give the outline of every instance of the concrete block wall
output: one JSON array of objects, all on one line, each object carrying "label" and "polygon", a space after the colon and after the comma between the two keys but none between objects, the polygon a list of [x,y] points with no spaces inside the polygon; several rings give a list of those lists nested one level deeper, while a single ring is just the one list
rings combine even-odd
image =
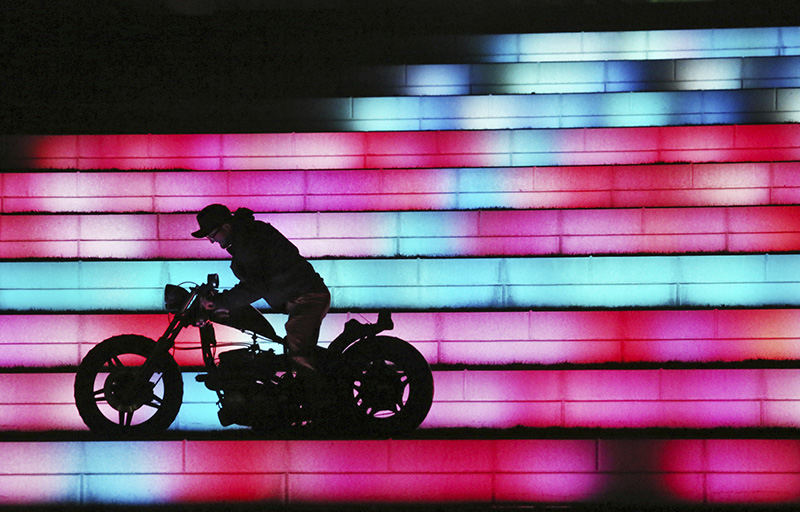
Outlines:
[{"label": "concrete block wall", "polygon": [[[509,429],[513,428],[604,429],[779,429],[800,427],[800,369],[694,368],[684,369],[614,369],[532,370],[459,370],[434,372],[435,398],[431,409],[421,429]],[[0,374],[0,389],[3,393],[1,429],[11,432],[80,431],[85,428],[75,408],[72,396],[73,373],[17,373]],[[194,380],[195,372],[187,371],[184,375],[183,406],[172,428],[179,431],[215,432],[221,429],[216,413],[216,395]]]},{"label": "concrete block wall", "polygon": [[[796,220],[800,211],[797,206],[774,206],[610,209],[509,210],[279,213],[257,215],[258,219],[271,223],[293,240],[306,257],[385,257],[508,256],[669,253],[678,245],[687,252],[722,252],[735,253],[792,251],[796,248],[800,230]],[[213,246],[200,247],[190,235],[195,220],[193,214],[88,214],[16,215],[3,218],[0,224],[0,258],[104,258],[183,259],[219,256]],[[232,201],[236,198],[218,196],[210,200]]]},{"label": "concrete block wall", "polygon": [[0,465],[0,482],[9,501],[33,504],[66,502],[96,505],[155,505],[167,502],[196,503],[213,502],[306,505],[324,502],[329,506],[351,504],[430,504],[491,503],[501,506],[522,503],[615,503],[645,506],[654,504],[681,506],[693,503],[724,505],[741,503],[743,495],[759,503],[784,503],[799,499],[795,482],[799,449],[797,440],[689,439],[654,438],[650,439],[547,439],[522,440],[478,439],[443,442],[432,440],[358,441],[220,441],[74,442],[4,443],[6,454]]},{"label": "concrete block wall", "polygon": [[[3,213],[32,213],[42,211],[57,213],[194,212],[213,201],[231,201],[259,212],[305,212],[454,210],[481,210],[480,215],[492,215],[491,209],[599,208],[788,205],[800,202],[800,165],[797,161],[759,162],[740,162],[534,167],[514,167],[371,169],[339,169],[236,171],[91,171],[20,171],[0,173],[0,207]],[[17,217],[3,216],[0,220],[20,241],[26,240],[16,227],[21,221]],[[0,237],[5,232],[0,224]]]},{"label": "concrete block wall", "polygon": [[[3,504],[127,504],[208,502],[305,503],[690,503],[796,503],[797,443],[787,431],[798,426],[798,263],[797,200],[800,151],[797,92],[789,82],[753,83],[746,79],[791,80],[796,46],[796,28],[680,33],[553,34],[500,37],[506,47],[489,57],[482,48],[489,36],[470,39],[463,52],[491,62],[524,62],[536,51],[536,69],[558,69],[567,78],[546,95],[433,95],[326,98],[264,102],[259,109],[298,133],[79,134],[3,136],[0,181],[0,345],[0,424],[6,456],[0,464]],[[194,381],[198,354],[176,352],[185,371],[186,401],[170,435],[183,440],[88,441],[71,399],[72,369],[91,346],[114,333],[135,332],[157,337],[167,320],[160,307],[162,284],[221,273],[223,287],[234,284],[224,254],[188,237],[195,209],[214,201],[251,208],[295,239],[333,289],[334,311],[326,321],[322,339],[331,339],[350,316],[372,316],[378,307],[398,308],[396,334],[409,339],[435,367],[435,404],[421,431],[403,440],[207,440],[219,434],[213,396]],[[648,60],[639,69],[671,68],[670,79],[683,79],[699,66],[718,90],[740,80],[735,90],[574,92],[582,71],[632,68],[623,59]],[[434,85],[460,85],[454,78],[520,70],[523,65],[477,64],[468,57],[453,68],[407,65],[401,72],[423,86],[422,75],[439,76]],[[464,439],[447,435],[465,428],[493,429]],[[222,339],[241,342],[242,334],[222,329]],[[513,439],[499,439],[513,427],[528,427]],[[584,62],[545,66],[553,57]],[[52,430],[76,440],[48,441]],[[186,332],[180,346],[194,342]],[[647,435],[655,427],[667,435]]]},{"label": "concrete block wall", "polygon": [[[796,309],[681,309],[633,310],[449,311],[395,312],[396,327],[391,333],[412,343],[432,365],[454,367],[484,365],[598,365],[610,363],[650,364],[663,362],[709,364],[716,362],[732,363],[762,359],[789,362],[800,355],[800,312]],[[4,348],[4,369],[74,367],[95,343],[122,332],[133,332],[157,339],[169,319],[165,313],[96,314],[75,312],[58,314],[4,314],[0,342]],[[325,344],[339,333],[347,320],[375,321],[375,313],[330,313],[322,326],[321,343]],[[245,342],[250,338],[237,330],[219,326],[216,337],[222,343]],[[176,351],[175,356],[181,366],[201,366],[201,356],[195,351]],[[184,331],[177,339],[181,348],[197,345],[196,332]],[[284,316],[270,313],[265,315],[281,333]]]}]

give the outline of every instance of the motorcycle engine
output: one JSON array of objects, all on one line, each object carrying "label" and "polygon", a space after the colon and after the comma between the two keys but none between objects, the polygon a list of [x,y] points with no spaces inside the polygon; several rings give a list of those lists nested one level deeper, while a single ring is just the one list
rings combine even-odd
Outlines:
[{"label": "motorcycle engine", "polygon": [[263,351],[246,348],[219,353],[217,372],[218,382],[221,399],[220,404],[221,408],[218,414],[221,424],[227,426],[234,423],[243,425],[252,426],[265,422],[268,417],[277,415],[280,407],[280,373],[282,369],[281,358],[275,354],[273,350]]}]

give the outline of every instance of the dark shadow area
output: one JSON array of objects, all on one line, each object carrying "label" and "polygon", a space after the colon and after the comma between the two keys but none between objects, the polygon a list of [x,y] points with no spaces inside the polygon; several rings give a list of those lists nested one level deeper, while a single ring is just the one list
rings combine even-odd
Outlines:
[{"label": "dark shadow area", "polygon": [[699,428],[576,428],[554,427],[544,428],[517,427],[504,429],[476,428],[443,428],[419,429],[409,433],[390,437],[372,436],[361,433],[306,431],[299,430],[264,433],[246,429],[238,429],[195,431],[170,430],[162,433],[145,436],[108,437],[85,431],[40,431],[36,432],[10,431],[0,432],[0,442],[86,442],[109,441],[247,441],[262,440],[288,441],[321,440],[513,440],[536,439],[618,439],[622,440],[639,439],[800,439],[800,429],[784,427],[749,428],[735,427]]},{"label": "dark shadow area", "polygon": [[792,25],[795,15],[785,0],[716,0],[651,2],[643,0],[506,0],[339,2],[331,1],[301,2],[302,7],[287,7],[291,2],[238,2],[251,8],[228,8],[192,15],[171,10],[158,0],[136,3],[77,0],[73,2],[22,0],[5,12],[1,35],[4,94],[0,101],[0,133],[141,133],[276,130],[282,125],[267,121],[280,112],[265,101],[271,98],[345,96],[352,94],[345,84],[354,81],[341,73],[354,65],[457,62],[464,49],[451,39],[449,44],[431,44],[424,37],[478,34],[774,26]]}]

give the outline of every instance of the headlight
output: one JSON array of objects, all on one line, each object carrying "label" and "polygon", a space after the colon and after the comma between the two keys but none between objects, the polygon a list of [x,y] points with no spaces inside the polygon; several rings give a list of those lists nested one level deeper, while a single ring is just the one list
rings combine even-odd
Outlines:
[{"label": "headlight", "polygon": [[189,292],[185,289],[179,286],[167,284],[164,290],[164,301],[167,312],[176,313],[180,311],[189,295]]}]

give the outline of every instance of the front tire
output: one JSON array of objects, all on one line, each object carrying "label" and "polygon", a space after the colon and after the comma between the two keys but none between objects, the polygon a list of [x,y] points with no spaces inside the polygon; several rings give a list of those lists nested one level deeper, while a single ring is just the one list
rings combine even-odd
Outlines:
[{"label": "front tire", "polygon": [[165,430],[171,425],[178,413],[182,402],[183,384],[180,369],[172,356],[166,354],[156,361],[155,371],[148,381],[139,386],[130,385],[138,376],[137,370],[153,351],[157,342],[143,336],[133,335],[122,335],[108,338],[91,349],[78,367],[74,387],[75,402],[83,422],[94,432],[114,436],[151,434]]},{"label": "front tire", "polygon": [[431,370],[426,360],[415,348],[404,340],[387,336],[377,336],[362,340],[348,348],[342,355],[348,369],[343,396],[348,408],[360,429],[371,435],[386,436],[412,431],[420,425],[427,415],[432,404],[434,387]]}]

